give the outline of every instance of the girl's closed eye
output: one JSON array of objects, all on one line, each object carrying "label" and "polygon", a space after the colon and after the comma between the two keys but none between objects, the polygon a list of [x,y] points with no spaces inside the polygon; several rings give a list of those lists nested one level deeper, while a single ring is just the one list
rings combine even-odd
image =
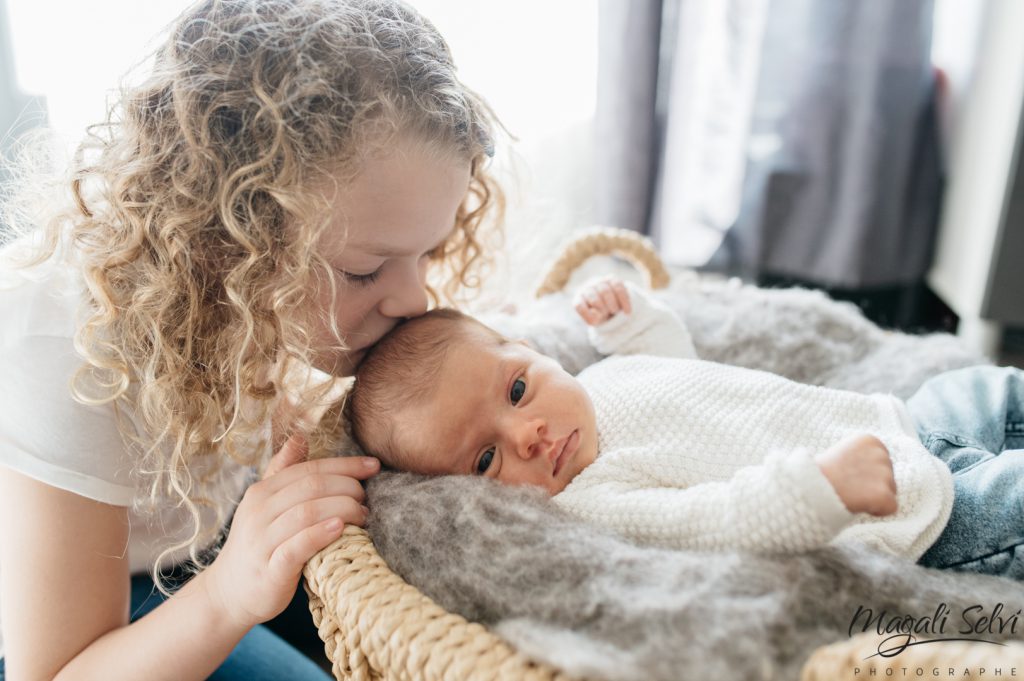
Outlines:
[{"label": "girl's closed eye", "polygon": [[336,269],[348,283],[358,286],[368,286],[374,283],[380,277],[382,266],[369,273],[365,274],[358,274],[349,272],[336,268]]},{"label": "girl's closed eye", "polygon": [[[348,283],[358,286],[364,287],[375,283],[380,276],[384,267],[383,263],[370,273],[361,274],[347,271],[340,268],[334,268]],[[445,254],[444,250],[447,242],[443,241],[439,245],[422,254],[419,259],[433,260],[443,258]]]}]

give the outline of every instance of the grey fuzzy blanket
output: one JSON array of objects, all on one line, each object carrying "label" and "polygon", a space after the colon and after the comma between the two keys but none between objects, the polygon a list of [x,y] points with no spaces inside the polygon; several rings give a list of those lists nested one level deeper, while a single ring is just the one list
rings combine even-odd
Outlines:
[{"label": "grey fuzzy blanket", "polygon": [[[394,570],[449,610],[485,624],[524,653],[578,676],[599,679],[680,679],[691,675],[716,679],[795,679],[807,655],[819,645],[846,638],[859,606],[896,616],[924,617],[945,603],[952,613],[946,635],[955,635],[963,609],[978,605],[989,611],[1001,602],[1010,613],[1024,606],[1024,590],[1018,582],[938,571],[852,547],[831,547],[804,555],[772,558],[735,553],[709,554],[640,548],[565,515],[542,493],[468,477],[431,478],[386,472],[369,483],[370,532],[380,553]],[[683,279],[661,296],[686,319],[702,358],[771,371],[804,382],[867,392],[884,391],[906,398],[928,377],[940,371],[983,362],[947,335],[916,337],[884,332],[863,318],[855,308],[804,290],[767,290]],[[519,317],[495,316],[486,320],[507,334],[526,338],[575,373],[600,357],[587,345],[585,329],[563,296],[549,296]],[[1024,622],[1002,634],[1024,638]]]},{"label": "grey fuzzy blanket", "polygon": [[[807,656],[818,646],[846,638],[860,606],[885,614],[884,619],[931,616],[944,603],[951,613],[943,634],[956,637],[964,614],[977,620],[973,605],[990,614],[1002,602],[1005,616],[1024,608],[1024,588],[1018,583],[996,578],[926,569],[901,560],[850,547],[832,547],[801,555],[775,558],[734,553],[710,554],[640,548],[568,517],[542,494],[474,478],[428,478],[406,474],[382,474],[371,483],[372,510],[369,530],[380,553],[392,568],[445,608],[488,626],[522,652],[583,678],[675,681],[688,678],[744,681],[797,678]],[[1024,620],[1013,629],[978,638],[1024,637]],[[853,632],[863,631],[863,615]]]}]

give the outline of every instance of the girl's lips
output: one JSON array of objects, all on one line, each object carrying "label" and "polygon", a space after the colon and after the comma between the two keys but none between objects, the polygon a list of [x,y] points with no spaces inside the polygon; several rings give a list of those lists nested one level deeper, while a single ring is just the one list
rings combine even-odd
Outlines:
[{"label": "girl's lips", "polygon": [[575,453],[579,446],[579,432],[577,428],[565,440],[561,450],[555,460],[552,477],[556,477],[565,464]]}]

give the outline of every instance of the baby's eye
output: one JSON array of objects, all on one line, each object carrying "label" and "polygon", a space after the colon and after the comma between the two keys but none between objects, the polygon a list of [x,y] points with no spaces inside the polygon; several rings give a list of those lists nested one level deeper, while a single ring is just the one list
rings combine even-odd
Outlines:
[{"label": "baby's eye", "polygon": [[526,382],[522,379],[516,379],[510,391],[510,399],[513,405],[516,405],[524,396],[526,389]]},{"label": "baby's eye", "polygon": [[494,447],[484,452],[477,464],[476,469],[476,474],[481,475],[485,474],[493,461],[495,453]]}]

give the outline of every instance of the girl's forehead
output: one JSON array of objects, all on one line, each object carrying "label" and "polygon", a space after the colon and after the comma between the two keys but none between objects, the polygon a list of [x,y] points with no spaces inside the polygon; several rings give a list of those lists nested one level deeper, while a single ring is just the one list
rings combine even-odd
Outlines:
[{"label": "girl's forehead", "polygon": [[398,257],[419,254],[443,241],[454,227],[456,213],[468,190],[470,178],[470,162],[419,154],[398,152],[369,160],[361,172],[345,185],[337,184],[336,189],[327,199],[332,212],[330,233],[341,247],[374,257]]}]

